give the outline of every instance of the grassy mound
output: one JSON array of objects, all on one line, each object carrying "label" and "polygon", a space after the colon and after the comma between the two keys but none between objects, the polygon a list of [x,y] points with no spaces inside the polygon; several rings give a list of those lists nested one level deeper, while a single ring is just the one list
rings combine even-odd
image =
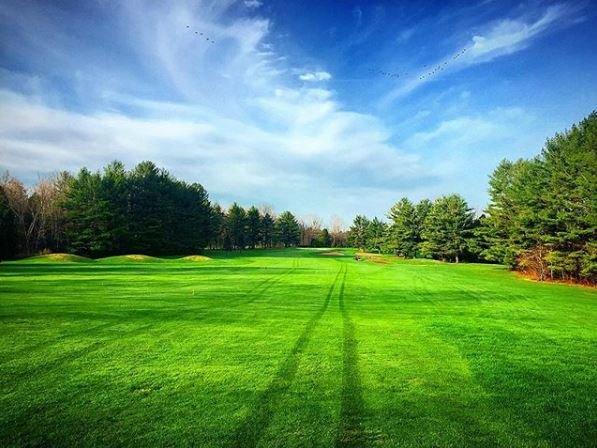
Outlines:
[{"label": "grassy mound", "polygon": [[211,260],[211,258],[206,256],[200,255],[190,255],[188,256],[187,256],[180,258],[180,260],[185,261],[198,262],[202,262]]},{"label": "grassy mound", "polygon": [[79,263],[92,262],[93,260],[89,258],[81,256],[71,254],[63,253],[55,253],[51,254],[47,254],[30,257],[22,260],[21,261],[28,263],[32,262],[35,263],[50,263],[54,262],[59,263]]},{"label": "grassy mound", "polygon": [[139,263],[156,262],[160,262],[164,261],[163,259],[146,255],[136,254],[132,254],[128,255],[112,256],[103,258],[96,260],[105,263]]}]

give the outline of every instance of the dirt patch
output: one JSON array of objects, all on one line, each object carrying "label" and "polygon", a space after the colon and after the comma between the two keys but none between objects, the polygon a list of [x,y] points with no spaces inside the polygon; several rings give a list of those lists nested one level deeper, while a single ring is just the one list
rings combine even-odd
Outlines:
[{"label": "dirt patch", "polygon": [[386,265],[391,263],[389,256],[380,254],[361,252],[359,252],[355,255],[358,255],[361,259],[372,262],[373,263]]},{"label": "dirt patch", "polygon": [[320,254],[320,255],[325,256],[344,256],[344,254],[340,252],[325,252]]},{"label": "dirt patch", "polygon": [[191,255],[183,257],[180,259],[186,261],[198,262],[202,262],[211,260],[211,258],[206,256],[200,255]]},{"label": "dirt patch", "polygon": [[597,289],[597,284],[587,281],[579,280],[549,279],[540,280],[537,275],[534,275],[530,273],[521,271],[513,271],[515,275],[519,278],[523,280],[532,282],[536,283],[551,284],[559,284],[586,288],[593,289]]}]

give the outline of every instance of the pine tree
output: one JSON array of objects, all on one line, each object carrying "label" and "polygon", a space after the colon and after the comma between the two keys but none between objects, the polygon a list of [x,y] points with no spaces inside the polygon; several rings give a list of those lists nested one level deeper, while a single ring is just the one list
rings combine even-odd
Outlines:
[{"label": "pine tree", "polygon": [[366,246],[369,251],[379,253],[383,252],[387,238],[388,227],[387,224],[380,220],[375,216],[369,223],[367,227],[366,236]]},{"label": "pine tree", "polygon": [[267,212],[261,217],[260,230],[260,239],[264,247],[270,248],[273,247],[274,242],[275,226],[275,221],[273,217]]},{"label": "pine tree", "polygon": [[417,211],[410,200],[404,197],[393,206],[389,211],[388,216],[392,221],[388,234],[388,244],[389,248],[399,255],[409,258],[415,257],[419,242],[419,235]]},{"label": "pine tree", "polygon": [[300,241],[300,230],[299,223],[291,212],[285,211],[280,215],[276,221],[276,232],[278,241],[285,247],[296,246]]},{"label": "pine tree", "polygon": [[348,240],[351,245],[357,248],[361,249],[365,249],[367,246],[367,231],[369,224],[369,220],[365,216],[361,215],[357,215],[354,219],[353,223],[348,232]]},{"label": "pine tree", "polygon": [[468,246],[468,240],[472,235],[472,231],[474,220],[474,215],[464,199],[458,195],[448,195],[440,198],[435,201],[425,221],[422,235],[424,240],[421,246],[424,254],[436,258],[458,262],[466,251]]},{"label": "pine tree", "polygon": [[261,243],[261,219],[259,211],[254,205],[247,211],[246,224],[246,243],[250,248],[254,248]]},{"label": "pine tree", "polygon": [[69,180],[68,192],[63,201],[67,222],[65,231],[70,251],[81,254],[93,256],[110,254],[113,250],[113,237],[110,231],[110,224],[113,220],[113,211],[110,201],[102,184],[101,173],[92,173],[85,168],[79,171],[78,175]]},{"label": "pine tree", "polygon": [[244,249],[246,245],[245,235],[246,231],[246,212],[241,206],[235,203],[230,207],[226,216],[227,227],[229,228],[231,243],[233,249]]}]

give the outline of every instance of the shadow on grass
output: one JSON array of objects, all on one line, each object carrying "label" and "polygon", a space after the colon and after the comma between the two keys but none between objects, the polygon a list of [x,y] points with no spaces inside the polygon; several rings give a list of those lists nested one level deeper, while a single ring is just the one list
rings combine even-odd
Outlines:
[{"label": "shadow on grass", "polygon": [[345,291],[346,273],[345,269],[340,289],[339,298],[339,306],[343,321],[343,367],[340,420],[340,426],[335,445],[337,447],[363,447],[365,441],[363,437],[362,419],[364,412],[364,403],[362,395],[362,388],[358,362],[358,342],[355,336],[355,329],[354,324],[345,306]]},{"label": "shadow on grass", "polygon": [[245,419],[237,428],[232,437],[231,446],[244,448],[256,446],[270,422],[273,415],[276,404],[284,393],[288,390],[296,375],[301,357],[308,343],[315,328],[328,307],[334,290],[342,271],[342,267],[336,275],[333,282],[328,291],[323,304],[307,323],[303,331],[282,363],[268,387],[260,395]]}]

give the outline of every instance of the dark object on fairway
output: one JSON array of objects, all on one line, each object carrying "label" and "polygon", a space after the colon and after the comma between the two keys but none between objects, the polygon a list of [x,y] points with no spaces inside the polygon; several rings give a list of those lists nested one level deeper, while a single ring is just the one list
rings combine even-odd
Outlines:
[{"label": "dark object on fairway", "polygon": [[354,257],[355,261],[360,261],[361,259],[361,257],[357,254],[356,253]]}]

